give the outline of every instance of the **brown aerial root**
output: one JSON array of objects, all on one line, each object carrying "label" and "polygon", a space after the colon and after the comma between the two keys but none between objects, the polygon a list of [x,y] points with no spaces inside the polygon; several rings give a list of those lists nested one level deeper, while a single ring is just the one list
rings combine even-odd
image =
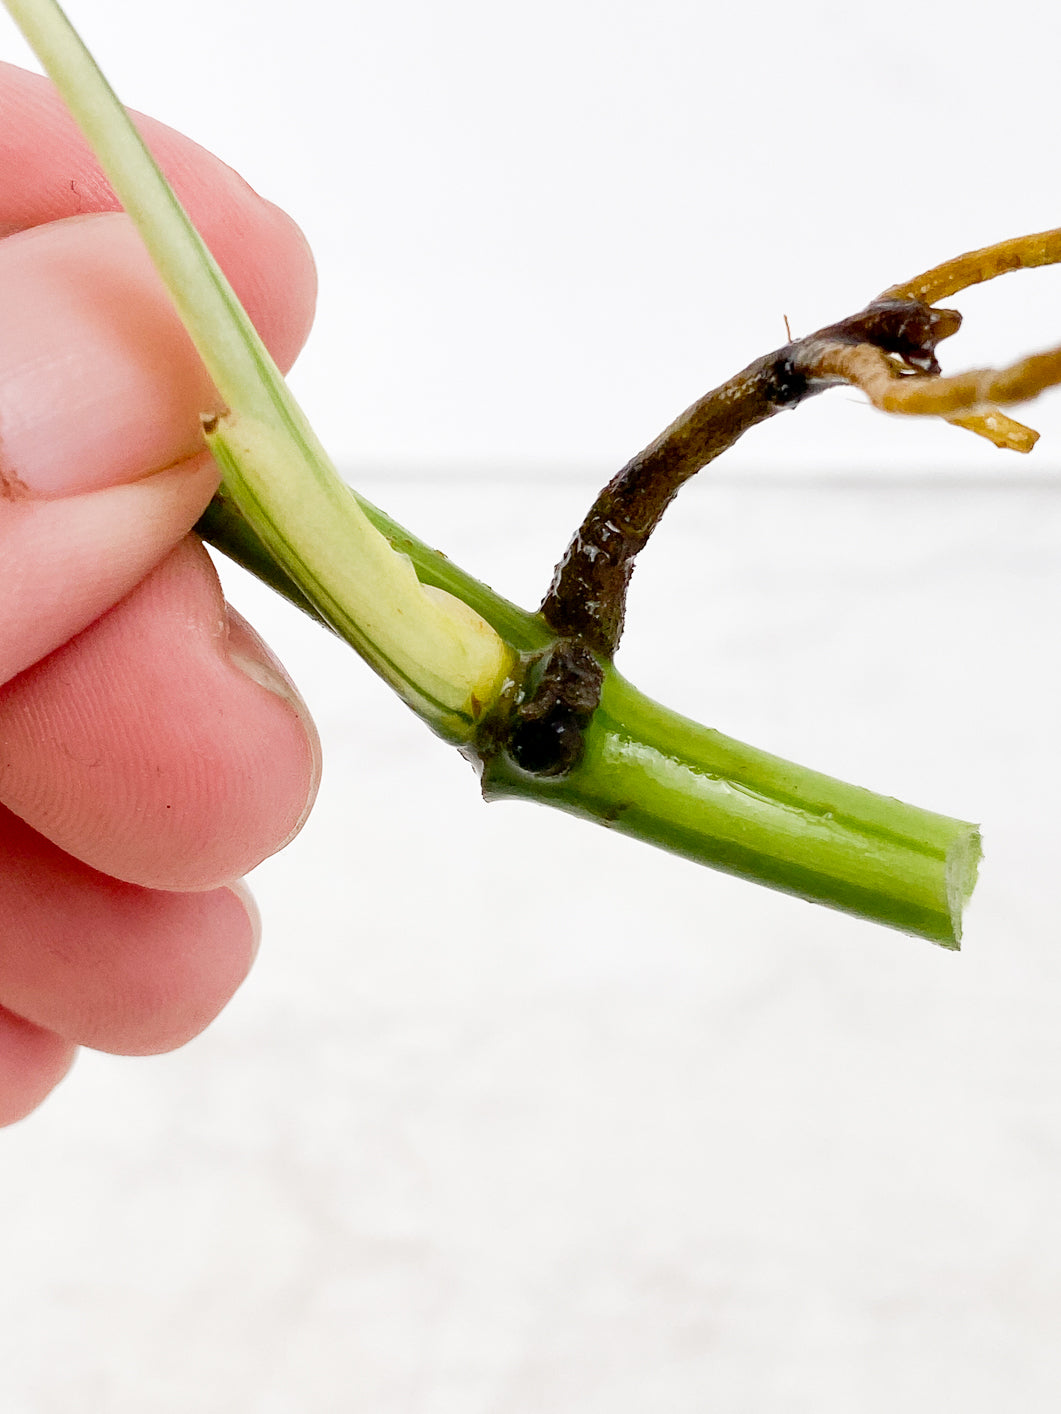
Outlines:
[{"label": "brown aerial root", "polygon": [[[999,411],[999,406],[1027,401],[1061,382],[1061,347],[1028,356],[1002,369],[979,369],[952,376],[922,375],[879,348],[867,343],[834,342],[826,337],[803,350],[795,365],[809,378],[836,379],[859,387],[877,408],[889,413],[939,417],[987,438],[998,447],[1028,453],[1038,440],[1038,433]],[[927,306],[969,287],[1015,270],[1033,268],[1061,262],[1061,228],[971,251],[883,292],[869,309],[885,301],[912,301]]]},{"label": "brown aerial root", "polygon": [[[576,642],[603,660],[613,656],[622,632],[627,592],[636,558],[681,485],[760,422],[840,383],[859,387],[877,408],[890,413],[938,417],[987,438],[999,447],[1028,453],[1039,435],[1001,411],[998,406],[1025,402],[1061,381],[1061,347],[1026,357],[1008,367],[942,376],[935,347],[959,329],[962,315],[935,302],[1010,271],[1061,263],[1061,228],[971,251],[889,289],[860,312],[768,353],[698,400],[619,471],[598,496],[557,566],[540,613],[560,639]],[[563,659],[547,679],[550,713],[562,699]],[[526,722],[537,723],[538,702],[522,707]],[[582,682],[571,700],[584,716]]]}]

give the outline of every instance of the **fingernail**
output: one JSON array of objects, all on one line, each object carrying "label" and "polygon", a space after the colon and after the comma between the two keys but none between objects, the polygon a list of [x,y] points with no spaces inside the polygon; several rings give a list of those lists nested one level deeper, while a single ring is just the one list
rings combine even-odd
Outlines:
[{"label": "fingernail", "polygon": [[189,457],[202,448],[199,414],[216,404],[217,395],[133,227],[124,213],[104,213],[65,219],[0,240],[0,285],[4,317],[0,327],[0,488],[12,496],[64,497],[130,482]]},{"label": "fingernail", "polygon": [[226,606],[228,625],[226,652],[229,662],[245,675],[293,708],[309,745],[311,761],[307,796],[303,807],[282,844],[287,843],[297,835],[308,817],[316,798],[321,776],[322,758],[320,739],[308,707],[277,658],[242,616],[230,606]]},{"label": "fingernail", "polygon": [[226,605],[228,628],[226,654],[231,663],[247,676],[269,691],[293,705],[303,717],[309,718],[308,709],[295,686],[277,658],[246,620],[230,606]]}]

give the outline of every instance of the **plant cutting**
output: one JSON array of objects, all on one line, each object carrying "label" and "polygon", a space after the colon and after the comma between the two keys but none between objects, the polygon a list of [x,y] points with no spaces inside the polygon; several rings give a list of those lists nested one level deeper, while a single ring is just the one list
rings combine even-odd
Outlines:
[{"label": "plant cutting", "polygon": [[694,404],[605,488],[571,542],[536,613],[510,604],[406,532],[342,483],[214,262],[58,6],[50,0],[6,0],[69,106],[150,251],[220,396],[225,411],[205,418],[202,433],[224,474],[220,494],[200,526],[205,539],[250,568],[350,643],[427,725],[476,764],[487,799],[513,796],[558,806],[718,868],[956,947],[981,851],[976,827],[832,780],[691,723],[640,695],[612,667],[635,559],[681,485],[755,424],[832,386],[855,385],[886,412],[941,416],[1012,450],[1028,451],[1036,436],[1000,410],[1061,380],[1061,351],[1035,355],[1002,372],[942,377],[935,348],[959,327],[960,315],[936,305],[971,284],[1004,272],[1061,260],[1061,233],[1049,232],[970,254],[888,290],[860,312],[769,353]]}]

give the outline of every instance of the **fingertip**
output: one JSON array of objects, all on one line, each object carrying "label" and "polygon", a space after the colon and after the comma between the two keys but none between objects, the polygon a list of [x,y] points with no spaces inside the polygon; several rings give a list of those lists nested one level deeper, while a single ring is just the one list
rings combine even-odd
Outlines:
[{"label": "fingertip", "polygon": [[249,623],[230,605],[226,603],[227,640],[226,652],[229,663],[242,674],[277,698],[291,710],[301,736],[303,771],[300,778],[301,790],[293,789],[288,793],[293,798],[301,793],[303,803],[290,820],[282,836],[276,837],[269,853],[275,853],[296,837],[305,823],[315,802],[320,784],[323,763],[320,738],[309,708],[281,662]]},{"label": "fingertip", "polygon": [[0,851],[6,863],[0,874],[0,1018],[10,1014],[22,1020],[7,1030],[8,1074],[28,1071],[36,1047],[35,1073],[42,1074],[44,1090],[26,1089],[23,1103],[30,1105],[58,1079],[63,1056],[35,1028],[74,1043],[115,1054],[155,1054],[175,1049],[199,1034],[223,1009],[247,976],[257,950],[257,913],[242,890],[226,886],[206,892],[180,894],[140,888],[102,875],[64,854],[11,813],[0,809]]},{"label": "fingertip", "polygon": [[133,226],[125,215],[114,213],[86,215],[27,230],[0,243],[0,274],[4,288],[4,319],[0,341],[0,470],[25,495],[40,498],[72,496],[133,481],[192,456],[203,449],[200,414],[218,406],[218,396]]},{"label": "fingertip", "polygon": [[255,194],[255,200],[259,205],[254,224],[264,233],[257,238],[269,256],[239,267],[231,258],[227,272],[281,371],[287,373],[307,340],[315,314],[318,289],[317,265],[307,238],[298,223],[282,208]]},{"label": "fingertip", "polygon": [[259,912],[247,886],[240,881],[198,895],[161,894],[157,903],[179,923],[171,932],[167,946],[155,947],[153,938],[133,939],[135,951],[114,947],[110,961],[125,982],[111,997],[99,997],[100,1007],[80,1043],[111,1054],[137,1056],[164,1054],[180,1048],[199,1036],[220,1014],[246,980],[257,955],[262,930]]},{"label": "fingertip", "polygon": [[8,1126],[24,1118],[38,1107],[69,1071],[76,1054],[76,1046],[50,1031],[40,1027],[0,1007],[0,1127]]},{"label": "fingertip", "polygon": [[246,913],[250,931],[250,947],[247,971],[249,971],[257,957],[260,947],[262,931],[262,918],[257,902],[246,880],[237,880],[226,886],[236,898]]},{"label": "fingertip", "polygon": [[127,597],[77,638],[26,671],[0,691],[0,735],[4,736],[5,766],[0,798],[30,825],[69,853],[104,874],[158,890],[208,890],[242,877],[294,837],[309,811],[320,779],[320,748],[316,731],[296,691],[257,636],[228,614],[212,564],[198,540],[186,540]]},{"label": "fingertip", "polygon": [[[260,195],[229,165],[190,139],[156,119],[130,111],[140,133],[282,369],[288,369],[307,337],[316,304],[316,270],[305,236],[291,217]],[[52,82],[41,76],[0,62],[0,108],[4,110],[3,162],[0,166],[0,236],[90,213],[120,211],[120,204]]]}]

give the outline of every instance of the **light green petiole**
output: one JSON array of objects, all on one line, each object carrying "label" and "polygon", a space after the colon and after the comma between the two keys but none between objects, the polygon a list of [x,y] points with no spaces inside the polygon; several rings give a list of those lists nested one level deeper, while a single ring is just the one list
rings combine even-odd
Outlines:
[{"label": "light green petiole", "polygon": [[421,585],[408,560],[374,527],[338,475],[234,293],[75,30],[54,0],[5,0],[8,7],[80,125],[124,207],[135,224],[228,411],[204,433],[222,469],[224,493],[326,621],[364,656],[415,711],[448,740],[470,742],[481,715],[494,703],[513,661],[503,640],[463,602]]},{"label": "light green petiole", "polygon": [[412,708],[441,735],[456,743],[470,742],[483,715],[494,704],[513,667],[514,655],[497,632],[471,607],[445,590],[421,583],[412,564],[372,524],[351,491],[327,464],[308,456],[303,465],[309,476],[293,465],[290,441],[272,426],[241,415],[229,416],[203,431],[222,471],[224,492],[325,622],[362,654]]}]

